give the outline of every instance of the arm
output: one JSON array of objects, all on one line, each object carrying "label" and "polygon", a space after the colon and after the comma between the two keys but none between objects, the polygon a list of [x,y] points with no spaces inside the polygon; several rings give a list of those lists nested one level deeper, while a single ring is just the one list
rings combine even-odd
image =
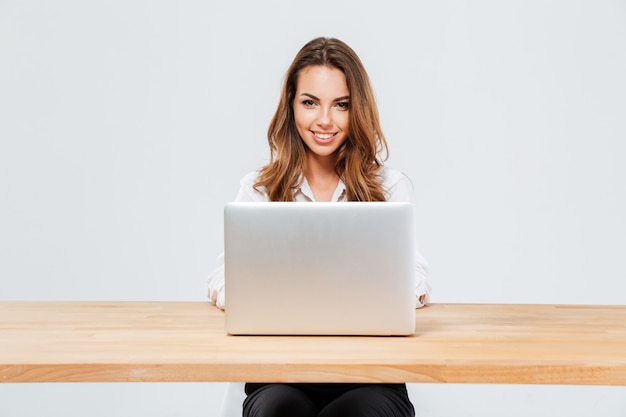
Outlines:
[{"label": "arm", "polygon": [[429,268],[427,263],[419,251],[417,251],[416,272],[416,308],[420,308],[426,305],[430,302],[430,294],[432,289],[430,281],[430,273]]},{"label": "arm", "polygon": [[[224,270],[224,252],[217,257],[216,267],[209,275],[207,281],[207,293],[209,300],[219,308],[225,310],[225,293],[224,289],[225,285]],[[257,173],[254,172],[244,176],[240,182],[240,189],[234,201],[240,202],[261,201],[267,201],[267,197],[262,193],[260,193],[253,188]]]},{"label": "arm", "polygon": [[207,282],[208,299],[219,308],[224,310],[225,306],[224,277],[224,255],[222,252],[217,260],[215,269],[209,274]]},{"label": "arm", "polygon": [[[401,172],[387,169],[385,179],[388,197],[387,201],[411,202],[413,191],[413,186],[409,178]],[[416,285],[415,289],[416,295],[416,308],[420,308],[426,305],[430,302],[431,285],[430,280],[430,272],[428,264],[420,252],[416,249]]]}]

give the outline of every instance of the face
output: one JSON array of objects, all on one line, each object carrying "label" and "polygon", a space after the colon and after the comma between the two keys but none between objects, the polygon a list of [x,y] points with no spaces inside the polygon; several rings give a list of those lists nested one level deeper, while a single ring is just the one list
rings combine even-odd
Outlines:
[{"label": "face", "polygon": [[302,69],[298,75],[296,92],[293,105],[295,123],[300,136],[308,148],[308,152],[320,157],[332,157],[346,139],[349,133],[349,93],[345,76],[342,71],[324,66],[310,66]]}]

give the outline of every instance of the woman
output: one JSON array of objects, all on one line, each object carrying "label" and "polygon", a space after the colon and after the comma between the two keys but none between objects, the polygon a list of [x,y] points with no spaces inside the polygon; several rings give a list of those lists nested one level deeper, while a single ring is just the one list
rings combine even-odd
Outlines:
[{"label": "woman", "polygon": [[[236,201],[410,201],[412,185],[409,179],[400,172],[384,166],[383,161],[387,151],[387,144],[380,127],[377,107],[367,74],[359,58],[349,46],[339,40],[330,38],[316,38],[305,45],[296,56],[287,73],[277,110],[268,128],[268,139],[271,153],[268,165],[243,177]],[[282,416],[317,417],[351,416],[392,417],[406,417],[415,415],[404,384],[249,384],[245,388],[247,396],[243,405],[243,417],[278,417]],[[419,255],[416,267],[416,306],[421,307],[428,302],[430,289],[429,278],[425,261]],[[209,278],[209,297],[219,308],[224,308],[223,263]]]}]

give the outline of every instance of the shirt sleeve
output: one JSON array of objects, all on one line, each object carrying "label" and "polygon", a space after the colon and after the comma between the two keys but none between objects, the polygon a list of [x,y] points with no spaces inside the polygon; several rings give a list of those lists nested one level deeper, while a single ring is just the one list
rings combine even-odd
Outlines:
[{"label": "shirt sleeve", "polygon": [[208,297],[212,304],[215,304],[219,308],[223,310],[225,309],[224,272],[224,254],[222,251],[217,260],[215,269],[209,274],[207,281],[207,287]]},{"label": "shirt sleeve", "polygon": [[[430,272],[428,264],[419,251],[417,249],[416,274],[416,308],[420,308],[430,303],[430,296],[432,288],[430,281]],[[423,301],[420,301],[420,297],[424,295]]]},{"label": "shirt sleeve", "polygon": [[[411,202],[413,193],[413,185],[408,176],[401,172],[386,168],[385,173],[385,184],[387,192],[387,201],[407,202]],[[420,308],[426,305],[430,302],[430,296],[432,287],[430,281],[430,270],[427,262],[418,249],[416,249],[416,264],[415,268],[416,274],[416,284],[415,288],[416,298],[416,308]],[[421,296],[424,296],[423,301],[419,301]]]},{"label": "shirt sleeve", "polygon": [[[217,259],[215,269],[209,275],[207,281],[207,293],[209,300],[219,308],[225,310],[225,300],[224,253],[222,252]],[[254,189],[254,183],[256,182],[257,172],[253,172],[241,178],[240,185],[240,189],[234,201],[239,202],[268,201],[265,194]]]}]

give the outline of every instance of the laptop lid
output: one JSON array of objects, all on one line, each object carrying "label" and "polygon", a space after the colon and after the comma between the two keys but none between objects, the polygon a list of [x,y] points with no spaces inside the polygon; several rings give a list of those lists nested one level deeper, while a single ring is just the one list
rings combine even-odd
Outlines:
[{"label": "laptop lid", "polygon": [[308,203],[292,202],[227,203],[224,212],[226,328],[230,334],[303,335],[407,335],[415,332],[415,238],[414,211],[411,203],[381,202]]}]

